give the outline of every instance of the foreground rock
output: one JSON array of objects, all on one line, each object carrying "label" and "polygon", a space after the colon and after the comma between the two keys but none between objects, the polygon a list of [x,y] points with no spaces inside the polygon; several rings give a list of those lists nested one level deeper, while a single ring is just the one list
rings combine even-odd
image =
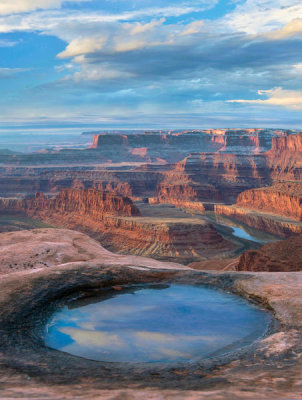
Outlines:
[{"label": "foreground rock", "polygon": [[[302,273],[244,273],[236,272],[208,273],[186,269],[165,268],[167,264],[155,262],[150,269],[149,260],[117,256],[99,249],[97,243],[81,234],[64,230],[37,230],[39,231],[11,233],[6,245],[19,245],[21,257],[29,253],[22,250],[24,244],[32,242],[35,235],[47,247],[63,242],[67,247],[60,250],[69,252],[70,263],[62,263],[53,256],[50,267],[32,271],[21,270],[3,275],[0,281],[0,370],[1,398],[73,399],[138,400],[178,399],[185,400],[299,399],[302,395],[302,307]],[[43,337],[44,324],[51,312],[68,296],[82,296],[99,289],[124,285],[161,282],[166,283],[173,282],[198,285],[209,284],[256,301],[273,312],[279,323],[271,325],[266,337],[260,339],[250,346],[244,347],[238,352],[230,352],[201,362],[193,360],[189,363],[158,365],[95,362],[50,349],[44,346]],[[16,235],[24,235],[23,241]]]},{"label": "foreground rock", "polygon": [[236,268],[239,271],[269,272],[283,272],[302,271],[302,235],[290,238],[284,241],[280,241],[266,245],[257,250],[250,250],[241,255],[239,262]]},{"label": "foreground rock", "polygon": [[112,253],[105,249],[97,242],[86,235],[79,232],[65,229],[51,229],[35,229],[26,231],[3,233],[0,234],[0,275],[21,271],[34,272],[41,269],[57,267],[70,266],[76,263],[101,263],[105,262],[108,265],[128,265],[147,267],[183,269],[187,267],[174,263],[166,263],[146,258],[133,256],[125,256]]}]

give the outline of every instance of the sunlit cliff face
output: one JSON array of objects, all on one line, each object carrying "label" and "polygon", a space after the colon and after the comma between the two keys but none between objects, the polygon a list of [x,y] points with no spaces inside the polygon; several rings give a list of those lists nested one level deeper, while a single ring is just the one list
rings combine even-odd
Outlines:
[{"label": "sunlit cliff face", "polygon": [[142,127],[255,126],[301,126],[302,90],[301,78],[302,8],[300,0],[261,0],[220,1],[175,0],[172,4],[159,0],[126,1],[68,0],[2,0],[0,6],[0,56],[3,61],[0,70],[0,90],[4,95],[0,100],[0,122],[6,126],[71,126]]}]

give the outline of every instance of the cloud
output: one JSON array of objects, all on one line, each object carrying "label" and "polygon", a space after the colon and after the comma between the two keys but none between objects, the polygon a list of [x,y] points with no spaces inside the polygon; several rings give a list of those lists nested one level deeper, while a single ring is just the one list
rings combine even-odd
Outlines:
[{"label": "cloud", "polygon": [[65,78],[66,79],[72,79],[76,82],[91,81],[109,80],[124,79],[136,76],[128,72],[122,71],[109,66],[110,65],[102,65],[98,66],[98,65],[94,66],[82,65],[81,71],[77,71],[72,75]]},{"label": "cloud", "polygon": [[292,90],[285,90],[280,87],[279,88],[275,88],[271,90],[259,90],[257,94],[268,96],[268,99],[262,100],[263,99],[249,100],[230,100],[227,102],[234,103],[243,103],[254,104],[269,105],[280,106],[296,110],[302,110],[302,91]]},{"label": "cloud", "polygon": [[4,39],[0,39],[0,47],[13,47],[17,45],[18,43],[19,45],[19,41],[15,41]]},{"label": "cloud", "polygon": [[181,33],[182,36],[195,34],[200,32],[201,29],[204,25],[204,21],[194,21],[186,26],[185,30],[182,32]]},{"label": "cloud", "polygon": [[70,2],[77,2],[88,1],[86,0],[0,0],[0,15],[7,15],[11,14],[22,13],[41,9],[60,8],[63,3]]},{"label": "cloud", "polygon": [[31,70],[27,68],[0,68],[0,78],[4,78],[11,77],[17,74]]},{"label": "cloud", "polygon": [[302,5],[301,0],[246,0],[245,2],[238,4],[234,11],[225,16],[221,20],[221,28],[233,32],[244,32],[248,34],[255,35],[261,34],[275,29],[279,29],[283,26],[296,18],[302,18]]},{"label": "cloud", "polygon": [[125,27],[129,28],[131,36],[132,35],[134,35],[146,32],[152,30],[156,27],[160,26],[165,22],[165,18],[161,18],[160,20],[152,20],[151,22],[147,23],[141,23],[137,22],[133,24],[125,24]]},{"label": "cloud", "polygon": [[59,58],[63,59],[91,53],[98,51],[102,49],[106,41],[106,37],[88,37],[84,38],[78,38],[71,41],[68,45],[65,50],[57,55],[57,58]]},{"label": "cloud", "polygon": [[70,336],[78,345],[88,347],[106,347],[110,346],[119,347],[124,347],[125,343],[122,341],[118,335],[106,333],[107,332],[85,330],[76,328],[60,328],[60,332],[64,333]]},{"label": "cloud", "polygon": [[268,39],[273,40],[280,40],[285,39],[296,36],[302,36],[302,18],[297,18],[288,23],[283,27],[280,29],[269,32],[264,36],[268,38]]}]

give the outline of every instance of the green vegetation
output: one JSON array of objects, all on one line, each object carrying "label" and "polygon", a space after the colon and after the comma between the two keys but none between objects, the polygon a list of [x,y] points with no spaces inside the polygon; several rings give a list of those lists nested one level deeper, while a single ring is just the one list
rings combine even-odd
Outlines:
[{"label": "green vegetation", "polygon": [[51,228],[54,227],[42,221],[26,217],[21,216],[9,215],[1,215],[0,218],[0,232],[4,232],[21,230],[25,230],[43,228]]}]

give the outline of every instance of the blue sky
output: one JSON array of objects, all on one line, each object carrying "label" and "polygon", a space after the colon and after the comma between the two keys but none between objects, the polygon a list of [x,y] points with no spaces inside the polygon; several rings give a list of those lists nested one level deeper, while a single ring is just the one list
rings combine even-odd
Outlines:
[{"label": "blue sky", "polygon": [[300,0],[159,0],[0,0],[0,126],[77,126],[166,128],[259,126],[302,127],[302,4]]}]

